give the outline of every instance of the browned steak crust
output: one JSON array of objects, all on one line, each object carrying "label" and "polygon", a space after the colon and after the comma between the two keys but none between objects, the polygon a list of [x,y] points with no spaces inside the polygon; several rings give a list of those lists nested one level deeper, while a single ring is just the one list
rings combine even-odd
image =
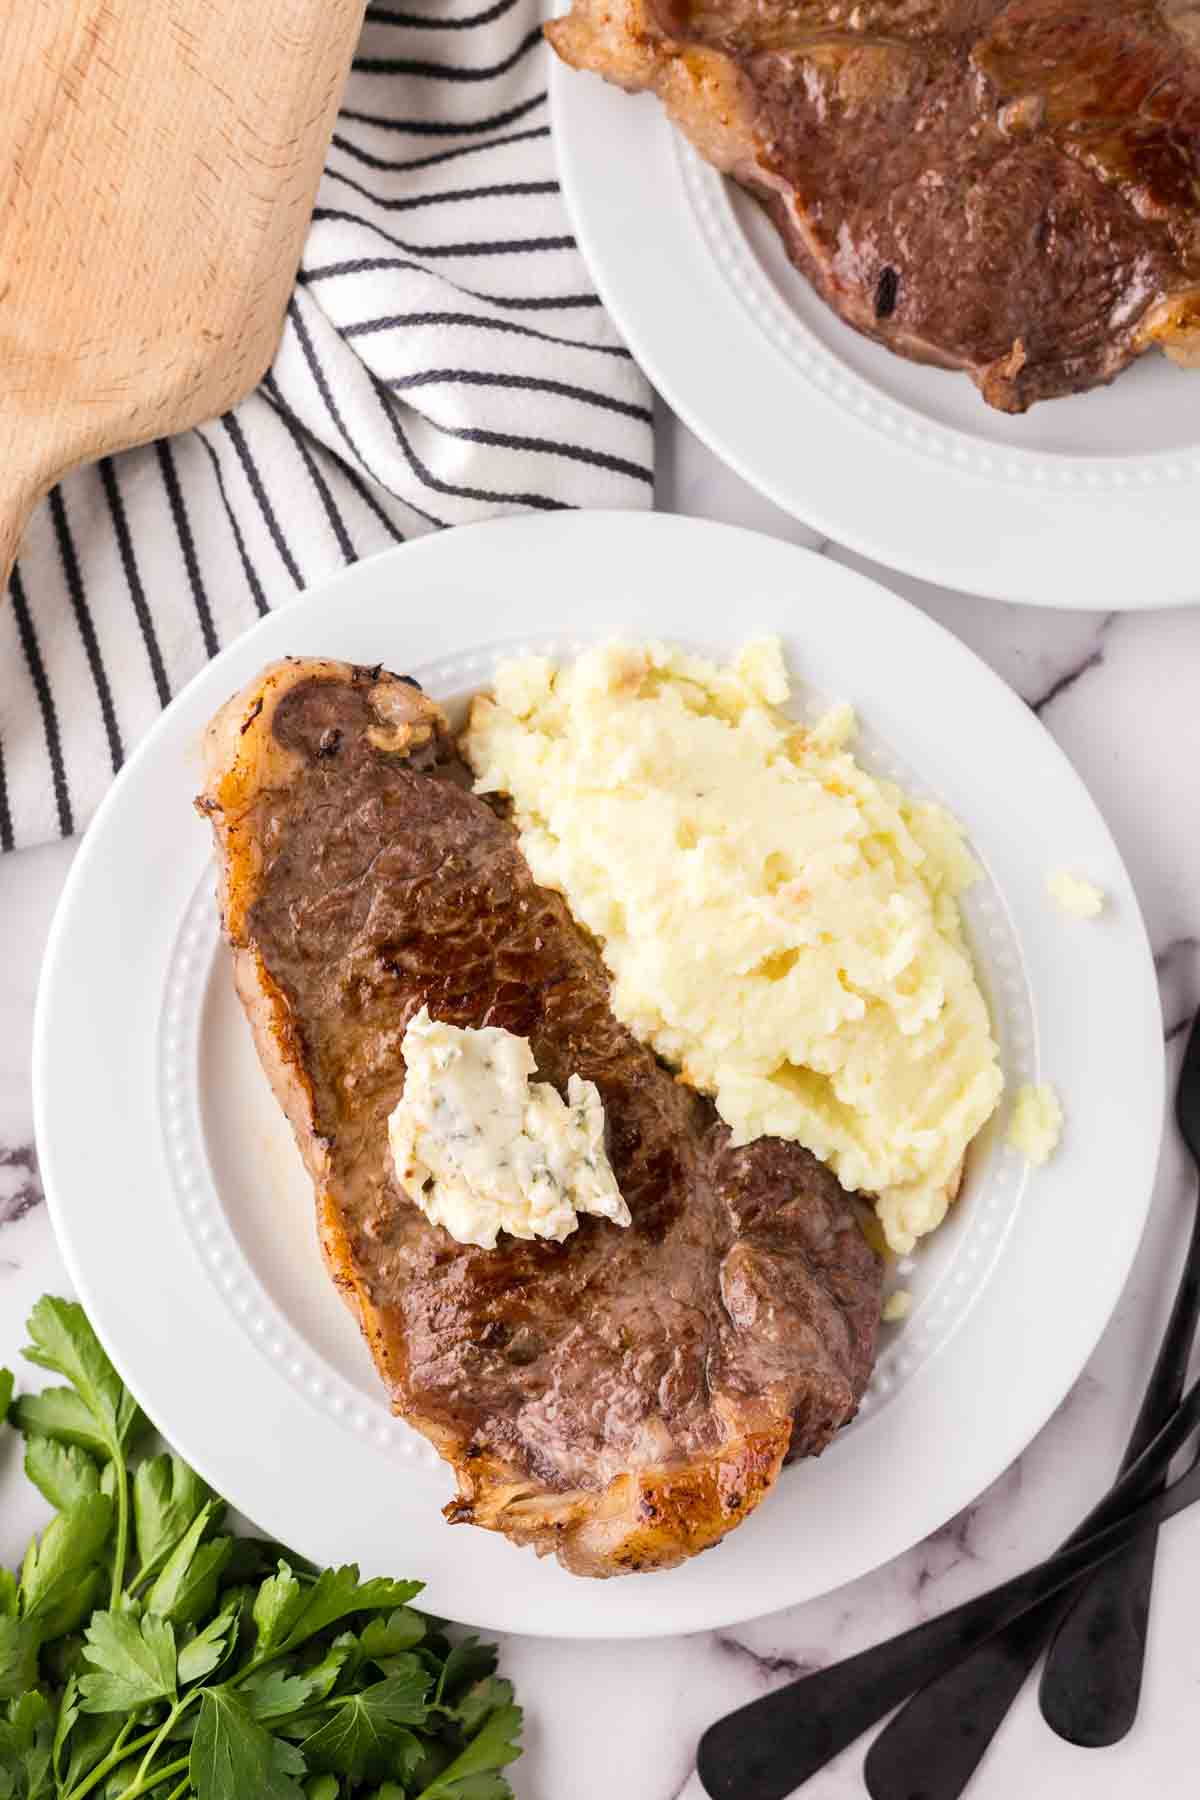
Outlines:
[{"label": "browned steak crust", "polygon": [[1187,364],[1200,361],[1200,0],[803,0],[576,0],[572,14],[546,28],[560,56],[630,89],[652,88],[702,152],[763,199],[793,261],[846,322],[905,356],[968,372],[990,404],[1008,412],[1106,382],[1154,342]]},{"label": "browned steak crust", "polygon": [[[396,1410],[425,1433],[454,1466],[460,1490],[448,1516],[494,1527],[591,1575],[670,1565],[716,1541],[758,1503],[788,1454],[816,1454],[854,1413],[872,1365],[880,1303],[880,1268],[835,1177],[800,1147],[766,1139],[735,1151],[709,1102],[679,1083],[612,1016],[601,958],[556,895],[534,884],[511,826],[473,793],[439,712],[393,675],[330,663],[276,664],[227,706],[209,729],[209,780],[202,801],[217,834],[224,918],[258,1044],[317,1185],[320,1229],[332,1272],[357,1311]],[[563,1089],[572,1071],[596,1083],[606,1108],[611,1163],[634,1220],[629,1230],[587,1217],[563,1244],[503,1239],[495,1252],[460,1245],[426,1220],[394,1183],[385,1123],[403,1088],[402,1033],[420,1007],[456,1026],[501,1025],[530,1039],[541,1076]]]}]

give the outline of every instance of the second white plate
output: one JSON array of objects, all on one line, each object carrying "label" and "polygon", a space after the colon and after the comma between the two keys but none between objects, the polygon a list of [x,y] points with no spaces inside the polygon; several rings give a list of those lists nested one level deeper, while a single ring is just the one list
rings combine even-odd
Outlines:
[{"label": "second white plate", "polygon": [[[119,1368],[163,1433],[243,1512],[312,1559],[425,1578],[432,1610],[490,1628],[582,1636],[654,1635],[718,1626],[826,1591],[898,1553],[969,1501],[1022,1449],[1078,1374],[1112,1309],[1136,1247],[1151,1187],[1161,1120],[1162,1048],[1156,985],[1136,902],[1114,846],[1077,777],[1028,709],[955,639],[875,585],[821,559],[749,533],[663,516],[590,514],[504,521],[426,539],[359,566],[267,619],[210,665],[165,713],[108,797],[75,862],[47,950],[35,1032],[37,1133],[50,1204],[75,1282]],[[912,1317],[887,1334],[864,1412],[819,1461],[789,1469],[766,1504],[716,1552],[670,1573],[599,1583],[578,1580],[487,1533],[443,1524],[449,1477],[423,1440],[391,1417],[358,1331],[326,1278],[315,1239],[311,1188],[255,1058],[218,935],[208,830],[193,812],[202,728],[218,705],[270,658],[293,652],[388,663],[448,701],[488,682],[498,656],[529,645],[557,654],[614,630],[671,638],[723,655],[752,632],[779,631],[809,705],[844,696],[860,708],[864,755],[878,767],[945,800],[966,824],[987,874],[969,903],[969,926],[992,999],[1008,1081],[1054,1079],[1069,1122],[1060,1154],[1032,1176],[1003,1141],[1002,1118],[973,1153],[968,1187],[948,1223],[899,1277],[918,1297]],[[1086,926],[1056,912],[1044,891],[1047,858],[1081,868],[1111,895],[1107,916]],[[1061,1306],[1062,1270],[1072,1269],[1072,1306]]]},{"label": "second white plate", "polygon": [[1150,354],[1107,389],[1041,404],[1020,418],[989,410],[966,376],[910,363],[855,333],[832,313],[788,261],[778,236],[755,201],[703,163],[648,94],[632,98],[596,77],[570,70],[550,55],[552,116],[561,179],[577,237],[601,296],[638,361],[680,417],[720,457],[782,507],[843,544],[910,574],[963,591],[1062,608],[1120,610],[1186,603],[1200,598],[1200,378]]}]

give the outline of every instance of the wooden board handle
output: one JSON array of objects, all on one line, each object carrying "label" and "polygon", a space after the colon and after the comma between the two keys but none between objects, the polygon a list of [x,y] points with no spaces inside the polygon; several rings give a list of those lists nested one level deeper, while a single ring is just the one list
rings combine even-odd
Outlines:
[{"label": "wooden board handle", "polygon": [[0,472],[0,604],[7,590],[13,567],[19,555],[23,537],[35,507],[50,489],[56,477],[56,471],[31,466],[23,468],[10,460]]},{"label": "wooden board handle", "polygon": [[3,7],[0,104],[0,573],[6,581],[31,509],[52,484],[78,465],[172,434],[229,411],[259,382],[276,349],[341,93],[362,24],[362,0],[33,0]]}]

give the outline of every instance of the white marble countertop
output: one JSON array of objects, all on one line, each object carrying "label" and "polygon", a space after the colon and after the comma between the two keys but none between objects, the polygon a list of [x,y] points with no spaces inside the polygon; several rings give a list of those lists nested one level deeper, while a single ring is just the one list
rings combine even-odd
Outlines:
[{"label": "white marble countertop", "polygon": [[[1191,1214],[1193,1175],[1172,1132],[1167,1135],[1150,1225],[1125,1294],[1091,1364],[1059,1412],[1016,1464],[965,1514],[894,1563],[828,1598],[728,1632],[643,1644],[586,1645],[510,1637],[503,1655],[527,1708],[526,1754],[515,1775],[522,1800],[700,1800],[692,1765],[697,1734],[712,1718],[794,1674],[848,1653],[989,1586],[1050,1550],[1112,1477],[1169,1306]],[[1195,799],[1200,756],[1200,610],[1118,615],[1035,612],[957,596],[875,568],[821,540],[746,487],[666,416],[660,432],[660,505],[751,526],[865,568],[956,631],[1033,705],[1083,776],[1111,826],[1138,888],[1156,955],[1174,1076],[1183,1027],[1200,998],[1200,846]],[[1186,1799],[1196,1792],[1193,1726],[1200,1701],[1200,1640],[1194,1624],[1200,1592],[1199,1510],[1168,1525],[1161,1544],[1143,1713],[1123,1746],[1094,1753],[1069,1747],[1047,1732],[1028,1687],[969,1790],[980,1800],[1008,1800],[1022,1792],[1047,1800]],[[65,845],[0,859],[0,1363],[15,1363],[27,1310],[39,1294],[69,1288],[42,1199],[32,1127],[29,1069],[33,1001],[42,944],[73,850]],[[10,1443],[0,1450],[0,1562],[13,1562],[39,1518]],[[861,1793],[861,1744],[809,1784],[812,1800],[846,1800]],[[1095,1195],[1098,1230],[1120,1194]]]}]

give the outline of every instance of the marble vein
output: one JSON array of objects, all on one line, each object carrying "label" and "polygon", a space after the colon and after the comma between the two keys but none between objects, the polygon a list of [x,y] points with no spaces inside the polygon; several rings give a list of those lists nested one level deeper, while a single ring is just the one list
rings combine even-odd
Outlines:
[{"label": "marble vein", "polygon": [[1075,666],[1065,672],[1050,684],[1041,695],[1028,702],[1035,715],[1041,717],[1052,704],[1069,691],[1089,672],[1101,666],[1105,661],[1104,647],[1097,647]]},{"label": "marble vein", "polygon": [[764,1681],[773,1681],[781,1677],[788,1680],[797,1679],[815,1672],[824,1665],[823,1660],[801,1659],[791,1656],[770,1654],[757,1651],[739,1639],[727,1633],[717,1633],[713,1640],[717,1648],[723,1655],[748,1661]]},{"label": "marble vein", "polygon": [[44,1196],[35,1149],[31,1145],[11,1146],[0,1145],[0,1227],[20,1220],[42,1203]]}]

